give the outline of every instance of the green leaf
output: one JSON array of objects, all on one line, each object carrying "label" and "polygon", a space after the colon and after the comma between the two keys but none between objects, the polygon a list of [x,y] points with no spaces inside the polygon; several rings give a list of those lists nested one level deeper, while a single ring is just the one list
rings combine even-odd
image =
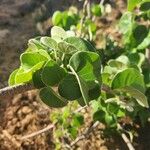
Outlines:
[{"label": "green leaf", "polygon": [[139,3],[143,0],[128,0],[127,4],[129,5],[127,7],[128,11],[132,11],[138,4],[141,4]]},{"label": "green leaf", "polygon": [[136,41],[137,46],[138,45],[143,42],[143,40],[147,37],[148,33],[148,28],[147,30],[146,26],[142,25],[137,25],[135,29],[133,31],[133,36]]},{"label": "green leaf", "polygon": [[117,114],[119,110],[119,106],[115,103],[109,103],[107,106],[107,110],[108,110],[110,114],[112,114],[116,115]]},{"label": "green leaf", "polygon": [[126,34],[131,32],[132,31],[132,27],[134,22],[133,14],[130,12],[125,12],[121,18],[119,22],[119,28],[121,33]]},{"label": "green leaf", "polygon": [[57,49],[57,42],[53,39],[49,37],[44,36],[46,37],[41,37],[40,41],[41,41],[42,44],[54,50]]},{"label": "green leaf", "polygon": [[46,49],[46,47],[42,44],[41,44],[39,40],[35,39],[30,39],[28,42],[28,46],[31,52],[32,51],[36,51],[42,49]]},{"label": "green leaf", "polygon": [[[98,88],[100,88],[101,78],[101,73],[100,75],[101,69],[100,63],[101,65],[101,63],[99,55],[95,53],[91,52],[84,51],[80,51],[80,52],[75,53],[70,59],[69,63],[70,67],[71,70],[76,77],[77,80],[83,97],[85,103],[88,104],[88,101],[98,97],[100,93],[100,89],[99,92],[98,92]],[[98,93],[94,93],[94,90],[97,91]]]},{"label": "green leaf", "polygon": [[41,99],[44,103],[50,107],[58,108],[63,107],[67,105],[67,102],[53,91],[50,87],[46,87],[42,89],[41,89],[39,94]]},{"label": "green leaf", "polygon": [[90,93],[88,93],[89,91],[88,87],[86,83],[83,79],[78,76],[79,75],[74,72],[75,77],[76,76],[80,89],[83,99],[85,104],[88,105],[89,101],[89,99],[90,99],[88,94]]},{"label": "green leaf", "polygon": [[32,77],[33,73],[40,69],[41,69],[45,62],[46,61],[41,61],[43,62],[40,62],[31,68],[32,69],[25,70],[22,68],[19,69],[15,77],[15,84],[24,83],[28,82],[32,80]]},{"label": "green leaf", "polygon": [[35,88],[36,87],[38,89],[43,88],[45,85],[42,80],[41,77],[42,69],[38,70],[37,71],[33,73],[32,80]]},{"label": "green leaf", "polygon": [[116,126],[116,122],[113,117],[113,116],[107,113],[105,115],[105,122],[107,125],[107,126],[111,127],[115,127]]},{"label": "green leaf", "polygon": [[123,87],[129,86],[134,88],[137,89],[143,93],[145,92],[145,86],[143,78],[143,76],[140,72],[133,68],[130,68],[126,69],[122,71],[121,71],[115,75],[112,81],[111,86],[114,89],[125,88]]},{"label": "green leaf", "polygon": [[128,65],[130,63],[128,57],[124,55],[120,55],[122,56],[119,56],[116,60],[126,65]]},{"label": "green leaf", "polygon": [[108,85],[110,85],[111,80],[110,76],[112,76],[108,73],[103,72],[101,76],[102,76],[102,83]]},{"label": "green leaf", "polygon": [[91,101],[92,100],[97,99],[100,95],[101,92],[100,91],[101,88],[99,83],[93,82],[88,82],[87,84],[89,88],[88,94]]},{"label": "green leaf", "polygon": [[101,79],[101,60],[98,54],[94,53],[95,52],[80,51],[76,53],[71,57],[69,62],[70,66],[72,66],[75,71],[80,77],[86,81],[90,81],[97,80],[99,83]]},{"label": "green leaf", "polygon": [[150,68],[143,68],[144,80],[146,84],[147,87],[150,87]]},{"label": "green leaf", "polygon": [[61,53],[70,54],[72,54],[76,52],[77,51],[78,51],[73,45],[66,43],[68,42],[63,41],[58,43],[58,48]]},{"label": "green leaf", "polygon": [[100,121],[98,122],[104,123],[105,119],[105,111],[101,110],[96,111],[93,115],[93,120],[96,121]]},{"label": "green leaf", "polygon": [[121,69],[125,68],[127,66],[125,64],[119,61],[115,60],[109,60],[108,63],[109,66],[114,68]]},{"label": "green leaf", "polygon": [[140,67],[141,67],[145,60],[145,57],[143,53],[131,53],[128,57],[131,63],[132,63]]},{"label": "green leaf", "polygon": [[138,45],[137,49],[139,50],[147,48],[149,45],[150,47],[150,30],[147,36],[143,41],[143,42],[139,44],[141,45]]},{"label": "green leaf", "polygon": [[143,11],[149,11],[150,9],[150,1],[146,1],[148,2],[143,2],[140,7],[140,10]]},{"label": "green leaf", "polygon": [[76,77],[73,75],[69,74],[59,83],[58,90],[59,94],[63,97],[69,100],[74,100],[78,99],[82,97],[81,93]]},{"label": "green leaf", "polygon": [[53,25],[57,26],[58,25],[62,22],[62,12],[58,11],[55,11],[52,17],[52,21]]},{"label": "green leaf", "polygon": [[82,96],[81,98],[77,99],[77,103],[78,102],[81,107],[82,105],[82,107],[86,105],[85,101],[84,100]]},{"label": "green leaf", "polygon": [[11,74],[10,74],[8,82],[9,86],[15,85],[15,77],[19,69],[14,70]]},{"label": "green leaf", "polygon": [[56,85],[57,84],[64,78],[66,74],[65,70],[56,64],[53,60],[49,60],[45,65],[42,72],[42,81],[43,81],[45,85],[52,86]]},{"label": "green leaf", "polygon": [[102,15],[101,6],[98,4],[93,4],[91,8],[91,13],[92,11],[93,15],[97,16],[101,16]]},{"label": "green leaf", "polygon": [[70,38],[66,38],[65,41],[70,44],[71,44],[77,49],[80,51],[91,51],[95,52],[96,50],[92,45],[91,43],[86,40],[82,38],[74,37],[68,37]]},{"label": "green leaf", "polygon": [[54,26],[51,30],[51,35],[52,39],[57,40],[55,41],[59,42],[66,38],[67,36],[67,32],[66,34],[65,30],[60,27],[56,26]]},{"label": "green leaf", "polygon": [[121,90],[126,92],[130,94],[133,98],[135,98],[140,105],[144,107],[148,108],[149,106],[147,99],[147,98],[143,93],[136,89],[132,87],[127,87],[129,86],[125,87],[122,89]]},{"label": "green leaf", "polygon": [[45,56],[40,54],[40,52],[26,52],[22,54],[20,58],[21,62],[21,66],[22,66],[24,70],[26,70],[30,69],[39,63],[45,61],[47,61],[47,57],[45,57]]},{"label": "green leaf", "polygon": [[72,123],[71,121],[72,126],[77,128],[84,124],[84,117],[83,116],[79,114],[75,114],[73,117]]}]

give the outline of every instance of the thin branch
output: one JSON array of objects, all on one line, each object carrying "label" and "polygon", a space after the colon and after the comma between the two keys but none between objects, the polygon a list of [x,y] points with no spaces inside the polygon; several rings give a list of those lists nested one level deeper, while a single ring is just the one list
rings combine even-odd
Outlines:
[{"label": "thin branch", "polygon": [[55,124],[50,124],[52,125],[49,125],[45,128],[38,131],[32,133],[28,135],[23,136],[21,139],[22,140],[26,140],[26,139],[34,137],[39,135],[49,130],[54,128]]},{"label": "thin branch", "polygon": [[93,125],[88,128],[83,134],[75,139],[70,145],[71,147],[78,143],[80,140],[87,138],[92,131],[99,125],[99,121],[96,121]]},{"label": "thin branch", "polygon": [[124,141],[128,147],[129,149],[130,150],[135,150],[135,149],[130,141],[124,133],[122,133],[121,136]]},{"label": "thin branch", "polygon": [[73,112],[76,113],[80,112],[86,108],[87,108],[87,104],[86,106],[80,107],[76,110]]},{"label": "thin branch", "polygon": [[26,83],[28,84],[23,84],[7,87],[6,87],[2,89],[0,89],[0,99],[1,99],[13,96],[17,94],[21,94],[20,93],[35,89],[35,87],[30,83]]},{"label": "thin branch", "polygon": [[89,0],[85,0],[85,1],[83,5],[83,15],[80,22],[80,29],[79,36],[82,36],[83,25],[86,18],[87,12],[86,13],[88,2],[89,4]]},{"label": "thin branch", "polygon": [[[128,138],[124,133],[121,133],[121,136],[124,141],[129,149],[130,150],[135,150],[135,149],[132,144],[130,140]],[[124,130],[120,124],[116,124],[118,125],[118,129],[122,131],[124,131]]]},{"label": "thin branch", "polygon": [[105,0],[101,0],[99,4],[102,5],[103,5]]}]

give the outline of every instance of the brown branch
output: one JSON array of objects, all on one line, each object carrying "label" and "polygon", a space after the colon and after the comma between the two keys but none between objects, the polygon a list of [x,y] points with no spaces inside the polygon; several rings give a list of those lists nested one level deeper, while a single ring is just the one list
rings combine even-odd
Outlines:
[{"label": "brown branch", "polygon": [[8,87],[2,88],[4,89],[0,89],[0,99],[1,99],[13,96],[17,94],[18,94],[31,90],[35,89],[35,87],[30,83],[25,83],[27,84],[22,84]]},{"label": "brown branch", "polygon": [[23,136],[21,139],[22,140],[26,140],[26,139],[34,137],[39,135],[49,130],[54,128],[55,124],[50,124],[52,125],[49,125],[45,128],[38,131],[32,133],[28,135]]}]

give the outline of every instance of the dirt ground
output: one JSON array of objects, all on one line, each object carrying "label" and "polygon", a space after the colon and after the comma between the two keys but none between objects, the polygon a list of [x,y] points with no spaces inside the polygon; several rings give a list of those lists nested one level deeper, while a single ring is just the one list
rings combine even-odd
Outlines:
[{"label": "dirt ground", "polygon": [[[13,70],[19,66],[19,55],[25,50],[28,39],[41,34],[46,34],[49,30],[50,27],[49,20],[45,19],[52,15],[54,8],[58,9],[65,4],[65,0],[58,1],[59,3],[54,0],[50,2],[47,0],[0,0],[0,88],[7,86],[7,82],[9,75]],[[44,128],[52,123],[49,118],[49,114],[54,110],[49,109],[42,105],[37,95],[37,91],[29,91],[31,92],[24,93],[8,99],[4,99],[0,100],[0,150],[51,150],[55,149],[55,145],[53,143],[55,139],[53,139],[53,131],[49,130],[46,132],[32,138],[21,140],[22,137],[29,134]],[[103,139],[101,136],[100,126],[90,135],[89,139],[80,142],[75,149],[86,150],[117,150],[126,150],[127,148],[121,138],[116,136],[112,138],[108,139]],[[150,135],[149,124],[146,128],[142,129],[139,133],[142,138],[138,139],[134,144],[137,150],[148,150],[150,146],[148,143],[150,139]],[[101,27],[105,25],[108,35],[110,31],[109,27],[114,17],[108,16],[108,22],[99,23]],[[121,1],[118,1],[119,10],[115,17],[119,17],[121,13],[125,8]],[[45,22],[41,24],[37,23],[37,19],[38,20]],[[100,28],[99,33],[104,32]],[[116,29],[110,32],[116,33]],[[48,9],[42,9],[46,7]]]}]

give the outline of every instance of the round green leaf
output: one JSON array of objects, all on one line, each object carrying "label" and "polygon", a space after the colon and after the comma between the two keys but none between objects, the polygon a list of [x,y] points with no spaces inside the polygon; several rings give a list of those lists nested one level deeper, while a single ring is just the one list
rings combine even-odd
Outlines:
[{"label": "round green leaf", "polygon": [[129,86],[122,88],[121,90],[126,92],[130,94],[133,98],[135,98],[140,105],[144,107],[148,108],[149,106],[147,99],[147,97],[141,92],[135,88],[131,87],[127,87]]},{"label": "round green leaf", "polygon": [[75,71],[80,77],[86,81],[98,80],[99,82],[101,79],[100,75],[101,71],[101,61],[99,55],[93,52],[81,51],[80,51],[76,53],[71,57],[69,62],[70,66],[72,66]]},{"label": "round green leaf", "polygon": [[14,70],[11,74],[10,74],[8,82],[9,86],[15,85],[15,77],[19,69]]},{"label": "round green leaf", "polygon": [[147,48],[149,45],[150,47],[150,30],[147,36],[142,42],[142,43],[139,44],[137,48],[139,50],[141,50]]},{"label": "round green leaf", "polygon": [[147,37],[148,33],[148,28],[147,30],[146,26],[142,25],[138,25],[133,31],[133,35],[135,40],[136,40],[137,45],[138,45]]},{"label": "round green leaf", "polygon": [[105,112],[103,110],[100,110],[96,111],[93,115],[93,120],[96,121],[101,121],[99,122],[104,123],[105,119]]},{"label": "round green leaf", "polygon": [[37,71],[33,73],[32,79],[34,86],[35,87],[39,89],[39,88],[43,88],[45,85],[42,80],[41,77],[42,69],[38,70]]},{"label": "round green leaf", "polygon": [[35,39],[30,39],[28,42],[28,46],[31,51],[36,51],[42,49],[46,49],[46,48],[39,40]]},{"label": "round green leaf", "polygon": [[98,83],[94,82],[89,82],[88,85],[89,89],[88,93],[90,101],[91,100],[97,99],[100,95],[100,85]]},{"label": "round green leaf", "polygon": [[58,108],[63,107],[67,105],[67,102],[58,95],[49,87],[44,87],[46,88],[41,89],[39,94],[41,99],[44,103],[50,107]]},{"label": "round green leaf", "polygon": [[93,4],[91,10],[93,14],[93,15],[97,16],[101,16],[102,14],[101,8],[99,4]]},{"label": "round green leaf", "polygon": [[74,37],[69,37],[65,39],[66,42],[71,44],[77,49],[80,51],[91,51],[95,52],[96,50],[92,45],[91,43],[86,40],[82,38]]},{"label": "round green leaf", "polygon": [[142,0],[128,0],[127,4],[129,5],[127,7],[128,11],[132,11],[141,1]]},{"label": "round green leaf", "polygon": [[43,62],[40,62],[31,68],[32,69],[25,70],[22,68],[20,68],[16,74],[15,79],[15,84],[25,83],[31,81],[32,80],[32,76],[34,72],[40,69],[42,69],[40,68],[44,65],[45,61],[41,61]]},{"label": "round green leaf", "polygon": [[113,89],[117,89],[122,88],[128,86],[133,87],[144,93],[145,91],[145,86],[143,78],[143,75],[137,70],[133,68],[130,68],[126,69],[120,72],[115,75],[112,81],[111,86]]},{"label": "round green leaf", "polygon": [[22,54],[20,58],[21,62],[21,66],[22,66],[24,70],[26,70],[30,69],[39,63],[45,61],[47,61],[48,58],[45,56],[41,54],[39,53],[41,52],[26,52]]},{"label": "round green leaf", "polygon": [[132,63],[140,67],[141,67],[145,60],[145,57],[143,53],[131,53],[128,57],[131,63]]},{"label": "round green leaf", "polygon": [[58,25],[61,23],[62,19],[62,12],[58,11],[55,11],[52,17],[52,21],[53,25],[57,26]]},{"label": "round green leaf", "polygon": [[56,85],[57,84],[64,78],[66,74],[65,70],[56,64],[53,60],[49,60],[45,65],[42,72],[42,81],[43,81],[45,85],[52,86]]},{"label": "round green leaf", "polygon": [[76,77],[73,75],[70,74],[68,75],[59,83],[58,90],[59,94],[63,97],[69,100],[75,100],[81,97],[82,96],[81,93]]},{"label": "round green leaf", "polygon": [[143,2],[140,7],[140,10],[143,11],[149,11],[150,9],[150,1],[148,2]]},{"label": "round green leaf", "polygon": [[57,42],[53,39],[49,37],[44,36],[46,37],[41,37],[40,41],[41,41],[42,44],[54,50],[57,49]]},{"label": "round green leaf", "polygon": [[65,31],[65,30],[60,27],[56,26],[54,26],[51,30],[51,37],[58,42],[62,41],[63,39],[67,37],[67,35]]}]

